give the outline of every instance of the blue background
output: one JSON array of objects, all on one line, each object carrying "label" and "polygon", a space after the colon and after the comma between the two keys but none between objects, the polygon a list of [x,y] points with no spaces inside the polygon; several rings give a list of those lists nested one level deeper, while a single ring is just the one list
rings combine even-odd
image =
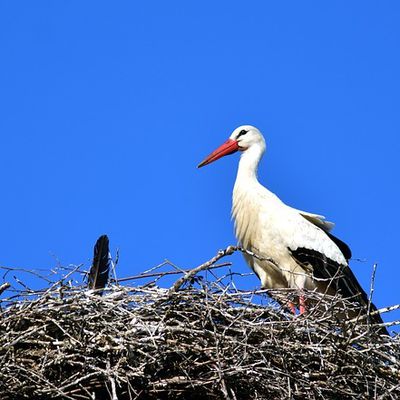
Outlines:
[{"label": "blue background", "polygon": [[[400,4],[396,1],[343,1],[327,2],[311,1],[193,2],[181,1],[115,2],[93,1],[3,1],[0,5],[1,62],[0,66],[1,198],[0,265],[49,269],[59,262],[64,265],[84,263],[88,269],[95,239],[104,232],[109,235],[113,254],[120,249],[119,276],[132,275],[168,259],[183,268],[191,268],[212,257],[218,249],[235,243],[230,215],[231,195],[239,156],[231,156],[199,171],[195,166],[240,124],[253,124],[263,130],[269,148],[260,169],[260,180],[291,206],[320,214],[337,223],[334,233],[350,244],[355,259],[351,265],[364,288],[368,291],[373,263],[379,262],[374,298],[378,307],[399,303],[399,218]],[[248,272],[240,254],[232,257],[235,271]],[[258,281],[252,278],[248,285],[257,287]]]}]

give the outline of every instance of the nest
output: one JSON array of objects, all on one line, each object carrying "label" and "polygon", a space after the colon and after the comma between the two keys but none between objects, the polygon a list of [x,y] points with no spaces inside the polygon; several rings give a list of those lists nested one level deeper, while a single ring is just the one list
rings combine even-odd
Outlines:
[{"label": "nest", "polygon": [[[285,303],[295,294],[285,291],[248,291],[237,289],[234,275],[228,270],[217,276],[216,270],[203,272],[216,264],[213,258],[206,267],[185,274],[169,289],[161,288],[153,282],[136,286],[112,284],[101,295],[63,279],[42,291],[22,291],[2,300],[0,327],[0,391],[2,399],[175,399],[363,399],[367,398],[400,399],[400,338],[381,335],[364,317],[349,319],[335,317],[346,313],[354,306],[338,298],[309,293],[307,297],[312,307],[306,315],[294,316],[286,310]],[[166,275],[154,271],[152,277]]]}]

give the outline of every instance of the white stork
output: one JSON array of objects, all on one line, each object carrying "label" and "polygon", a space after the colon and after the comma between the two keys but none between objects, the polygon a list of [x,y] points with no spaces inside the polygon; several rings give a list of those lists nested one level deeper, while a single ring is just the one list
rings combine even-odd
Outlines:
[{"label": "white stork", "polygon": [[[296,289],[301,293],[302,289],[313,290],[333,295],[338,292],[344,297],[357,302],[363,308],[368,305],[368,297],[347,264],[352,255],[349,247],[343,242],[329,233],[334,224],[325,220],[323,216],[298,210],[283,203],[276,195],[260,184],[257,178],[258,165],[266,149],[264,137],[258,129],[246,124],[234,130],[229,139],[208,156],[197,166],[200,168],[226,155],[242,151],[233,192],[232,214],[235,221],[235,230],[238,241],[243,248],[257,255],[257,258],[245,253],[245,259],[261,281],[262,288],[270,289],[285,288]],[[304,297],[300,295],[300,313],[305,311]],[[378,323],[383,323],[378,313],[373,319]],[[376,310],[375,306],[371,305],[371,310]]]}]

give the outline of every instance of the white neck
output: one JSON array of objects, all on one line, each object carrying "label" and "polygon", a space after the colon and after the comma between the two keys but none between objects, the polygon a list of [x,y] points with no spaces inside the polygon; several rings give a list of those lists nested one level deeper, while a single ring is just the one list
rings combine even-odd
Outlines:
[{"label": "white neck", "polygon": [[265,149],[261,146],[253,145],[243,152],[240,159],[236,180],[233,193],[232,215],[235,220],[235,231],[239,242],[246,248],[250,245],[251,238],[256,228],[259,214],[259,206],[258,201],[260,197],[254,195],[263,188],[258,181],[257,176],[258,165]]},{"label": "white neck", "polygon": [[262,157],[265,150],[262,146],[252,146],[245,150],[242,154],[240,159],[236,181],[235,185],[246,182],[246,184],[254,183],[258,183],[257,176],[257,172],[259,163]]}]

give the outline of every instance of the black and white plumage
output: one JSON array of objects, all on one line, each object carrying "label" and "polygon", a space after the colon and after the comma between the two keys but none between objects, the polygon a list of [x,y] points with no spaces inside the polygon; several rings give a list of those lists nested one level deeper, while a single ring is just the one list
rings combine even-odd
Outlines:
[{"label": "black and white plumage", "polygon": [[[316,290],[323,293],[335,294],[339,292],[344,298],[348,298],[360,304],[361,308],[368,307],[368,297],[347,264],[352,255],[348,246],[329,232],[335,224],[325,220],[323,216],[295,209],[285,204],[274,194],[260,184],[257,178],[258,164],[266,148],[265,140],[260,131],[255,127],[247,125],[235,129],[228,140],[207,157],[198,167],[206,165],[226,155],[238,151],[242,151],[234,187],[232,212],[235,223],[235,230],[237,238],[242,247],[258,255],[260,259],[245,254],[246,261],[255,272],[261,281],[262,287],[270,289],[284,288]],[[378,314],[372,319],[378,323],[383,322]],[[371,305],[371,310],[376,310],[375,306]]]}]

